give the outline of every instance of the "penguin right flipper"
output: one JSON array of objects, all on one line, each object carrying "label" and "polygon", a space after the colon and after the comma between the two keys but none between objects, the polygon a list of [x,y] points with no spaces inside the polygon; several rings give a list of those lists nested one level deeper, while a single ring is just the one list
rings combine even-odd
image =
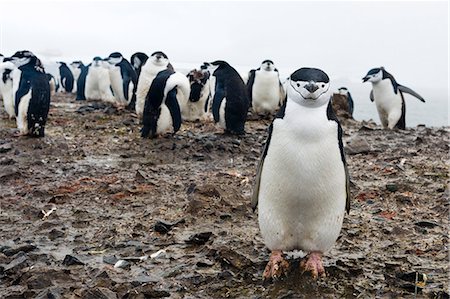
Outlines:
[{"label": "penguin right flipper", "polygon": [[373,91],[372,89],[370,93],[370,98],[371,102],[374,102],[374,98]]},{"label": "penguin right flipper", "polygon": [[31,83],[30,79],[25,78],[23,72],[22,74],[22,78],[21,78],[19,87],[15,95],[15,114],[18,115],[19,104],[22,97],[28,93],[31,87]]},{"label": "penguin right flipper", "polygon": [[177,87],[175,87],[168,93],[166,98],[165,103],[169,110],[172,118],[174,133],[176,132],[180,129],[182,121],[181,116],[181,112],[179,104],[177,98]]},{"label": "penguin right flipper", "polygon": [[218,80],[217,79],[216,84],[215,92],[212,105],[212,109],[213,117],[215,122],[219,122],[219,117],[220,119],[219,113],[220,107],[222,102],[226,95],[225,88],[224,84]]},{"label": "penguin right flipper", "polygon": [[417,93],[411,89],[405,86],[398,84],[398,89],[402,92],[407,93],[415,97],[420,100],[420,101],[425,102],[425,99]]}]

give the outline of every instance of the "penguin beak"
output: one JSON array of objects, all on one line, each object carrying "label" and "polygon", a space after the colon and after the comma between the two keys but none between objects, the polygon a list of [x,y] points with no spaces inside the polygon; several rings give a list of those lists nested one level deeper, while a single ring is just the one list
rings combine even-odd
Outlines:
[{"label": "penguin beak", "polygon": [[363,82],[367,82],[369,79],[368,75],[367,77],[366,75],[363,79],[362,77]]},{"label": "penguin beak", "polygon": [[312,81],[310,82],[306,85],[303,87],[311,93],[314,93],[319,87],[315,84],[316,83]]},{"label": "penguin beak", "polygon": [[6,62],[14,60],[10,57],[5,57],[3,61]]}]

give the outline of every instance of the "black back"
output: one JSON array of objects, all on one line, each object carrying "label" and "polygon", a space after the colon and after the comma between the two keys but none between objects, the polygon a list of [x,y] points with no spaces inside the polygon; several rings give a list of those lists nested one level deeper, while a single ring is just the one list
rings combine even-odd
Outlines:
[{"label": "black back", "polygon": [[210,64],[217,65],[218,67],[213,74],[216,78],[215,93],[212,106],[213,115],[215,122],[219,122],[219,111],[222,100],[226,97],[225,116],[226,131],[233,134],[241,134],[246,133],[244,129],[249,103],[246,87],[241,77],[237,71],[227,63],[224,61],[216,61]]},{"label": "black back", "polygon": [[69,68],[64,62],[60,62],[59,71],[60,71],[61,83],[66,92],[72,92],[74,84],[74,78],[72,73]]},{"label": "black back", "polygon": [[137,52],[133,54],[130,59],[130,62],[135,70],[138,78],[139,78],[142,66],[145,64],[149,57],[145,53],[141,52]]},{"label": "black back", "polygon": [[80,67],[81,71],[77,81],[77,90],[76,99],[77,101],[86,100],[85,93],[85,88],[87,73],[88,75],[89,66],[91,66],[91,64],[90,64],[86,66],[84,65],[80,65]]},{"label": "black back", "polygon": [[[157,123],[160,116],[161,106],[164,100],[164,91],[167,81],[172,74],[175,72],[167,68],[166,70],[160,71],[154,79],[151,84],[145,100],[145,103],[143,115],[143,127],[141,131],[141,136],[144,138],[148,137],[152,138],[156,137],[157,133]],[[171,108],[168,106],[171,112],[174,125],[174,132],[177,126],[179,130],[178,123],[175,123]],[[168,95],[168,97],[173,98],[173,89]],[[175,101],[176,99],[176,86],[175,89]],[[178,119],[178,116],[175,116],[175,119]],[[174,103],[170,103],[171,105],[175,105]],[[179,117],[181,121],[181,113]]]}]

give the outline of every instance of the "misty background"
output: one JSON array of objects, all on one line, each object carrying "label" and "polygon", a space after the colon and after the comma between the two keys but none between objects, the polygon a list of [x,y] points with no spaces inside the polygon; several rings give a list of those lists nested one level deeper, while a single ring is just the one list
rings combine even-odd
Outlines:
[{"label": "misty background", "polygon": [[449,7],[448,1],[385,1],[381,2],[359,1],[189,1],[0,1],[0,53],[8,57],[18,50],[30,50],[44,61],[65,61],[82,60],[86,65],[96,56],[105,57],[118,50],[129,60],[131,55],[138,51],[149,54],[159,50],[165,52],[176,69],[183,72],[199,66],[205,61],[225,60],[241,72],[256,68],[266,59],[273,60],[283,80],[299,67],[316,67],[324,70],[330,76],[334,90],[344,85],[349,89],[355,102],[355,119],[372,119],[379,123],[375,105],[369,101],[370,83],[363,84],[361,79],[371,68],[384,66],[388,72],[392,73],[398,82],[415,90],[427,100],[425,104],[406,94],[407,126],[412,127],[422,123],[431,126],[448,125],[448,103]]}]

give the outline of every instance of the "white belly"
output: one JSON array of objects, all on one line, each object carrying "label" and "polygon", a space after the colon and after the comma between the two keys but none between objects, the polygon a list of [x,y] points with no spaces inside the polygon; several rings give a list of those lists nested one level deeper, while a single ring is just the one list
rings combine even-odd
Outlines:
[{"label": "white belly", "polygon": [[167,68],[167,66],[158,66],[154,65],[149,62],[142,67],[140,76],[137,84],[136,97],[136,104],[135,109],[138,116],[142,117],[144,109],[145,104],[145,100],[153,80],[159,72]]},{"label": "white belly", "polygon": [[374,99],[380,119],[382,123],[383,127],[388,127],[392,129],[397,123],[401,116],[402,110],[402,98],[399,90],[396,95],[390,81],[386,79],[374,84],[373,85],[373,93]]},{"label": "white belly", "polygon": [[109,73],[111,84],[112,89],[114,93],[114,97],[117,104],[122,104],[122,105],[127,103],[127,101],[125,98],[123,86],[122,77],[120,71],[120,67],[114,66],[116,67],[112,67],[109,71]]},{"label": "white belly", "polygon": [[18,110],[18,115],[16,118],[17,127],[18,127],[20,134],[28,134],[29,131],[28,124],[27,116],[28,112],[29,104],[32,94],[32,90],[30,89],[28,93],[23,96],[20,100]]},{"label": "white belly", "polygon": [[326,119],[326,110],[318,108],[307,111],[300,111],[306,109],[290,102],[287,107],[284,120],[277,119],[274,123],[272,138],[262,171],[259,198],[259,222],[262,235],[268,248],[288,251],[296,249],[308,251],[326,251],[334,244],[340,232],[345,211],[346,191],[346,183],[345,172],[338,145],[337,124]]},{"label": "white belly", "polygon": [[276,72],[272,72],[260,71],[256,77],[255,75],[255,79],[252,90],[252,101],[253,111],[256,113],[270,113],[275,112],[278,107],[280,99],[280,91],[278,74]]},{"label": "white belly", "polygon": [[169,110],[165,104],[161,104],[161,112],[157,122],[157,135],[161,135],[169,132],[173,132],[173,123],[171,115]]},{"label": "white belly", "polygon": [[219,124],[221,128],[226,129],[225,113],[226,99],[227,98],[224,98],[221,103],[219,110]]},{"label": "white belly", "polygon": [[4,108],[10,118],[16,117],[15,116],[14,105],[13,84],[12,79],[7,79],[5,83],[4,81],[0,79],[0,94],[3,98]]}]

